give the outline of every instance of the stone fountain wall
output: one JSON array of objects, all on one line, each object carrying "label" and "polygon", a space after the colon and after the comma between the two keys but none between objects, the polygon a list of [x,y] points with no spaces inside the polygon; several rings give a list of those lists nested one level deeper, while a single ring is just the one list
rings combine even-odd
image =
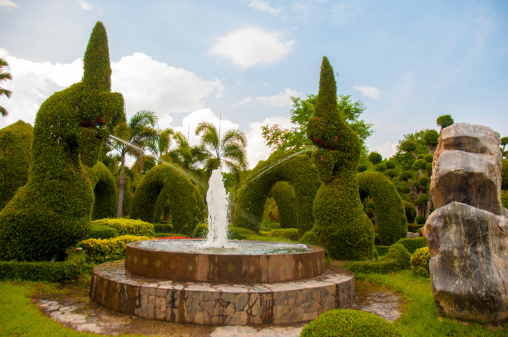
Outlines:
[{"label": "stone fountain wall", "polygon": [[508,210],[504,209],[501,202],[501,170],[502,166],[499,134],[488,127],[463,123],[458,123],[442,130],[433,161],[433,172],[430,190],[436,210],[429,217],[422,231],[428,243],[431,255],[430,268],[433,293],[439,315],[452,317],[462,320],[498,324],[508,317]]}]

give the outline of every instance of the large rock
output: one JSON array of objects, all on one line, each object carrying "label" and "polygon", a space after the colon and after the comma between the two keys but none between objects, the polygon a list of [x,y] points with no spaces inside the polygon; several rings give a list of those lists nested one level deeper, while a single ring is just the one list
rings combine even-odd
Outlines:
[{"label": "large rock", "polygon": [[428,243],[431,254],[430,267],[433,294],[437,309],[440,315],[452,317],[462,320],[486,323],[499,323],[508,317],[508,225],[506,216],[497,216],[492,213],[459,202],[453,202],[432,213],[422,231]]},{"label": "large rock", "polygon": [[430,191],[435,208],[439,208],[453,201],[464,203],[500,215],[502,214],[501,189],[501,172],[502,166],[499,134],[488,127],[463,123],[457,123],[442,130],[437,148],[434,154],[433,167],[433,172]]}]

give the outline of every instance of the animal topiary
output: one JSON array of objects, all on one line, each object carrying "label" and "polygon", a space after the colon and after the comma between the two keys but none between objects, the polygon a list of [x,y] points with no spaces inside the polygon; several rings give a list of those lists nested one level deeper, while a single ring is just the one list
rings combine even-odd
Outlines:
[{"label": "animal topiary", "polygon": [[373,313],[350,309],[334,309],[326,312],[320,315],[303,328],[300,337],[346,337],[350,336],[375,337],[397,337],[401,335],[391,323]]},{"label": "animal topiary", "polygon": [[28,177],[28,171],[30,163],[30,152],[33,136],[33,126],[20,120],[0,130],[0,211],[10,201],[18,189],[26,184]]},{"label": "animal topiary", "polygon": [[374,258],[374,229],[372,223],[364,212],[359,193],[357,175],[356,171],[361,149],[359,138],[349,126],[343,120],[337,108],[337,92],[333,69],[325,56],[322,62],[318,94],[314,112],[308,123],[307,135],[318,148],[311,155],[322,182],[317,192],[313,208],[315,220],[314,231],[332,259],[345,260],[362,260]]},{"label": "animal topiary", "polygon": [[365,197],[369,195],[374,203],[377,231],[379,235],[379,243],[382,245],[391,245],[401,238],[405,238],[407,234],[407,223],[403,201],[392,182],[383,174],[379,172],[370,171],[366,171],[357,175],[359,186],[360,196]]},{"label": "animal topiary", "polygon": [[82,81],[49,97],[41,106],[36,116],[31,154],[31,164],[27,183],[6,206],[0,213],[0,260],[41,261],[53,259],[64,260],[65,250],[87,236],[90,229],[90,217],[94,201],[94,195],[91,181],[83,165],[92,166],[96,163],[104,139],[109,136],[108,125],[116,123],[125,118],[123,111],[123,96],[118,93],[111,93],[111,72],[106,32],[102,23],[98,22],[93,29],[84,57],[84,73]]}]

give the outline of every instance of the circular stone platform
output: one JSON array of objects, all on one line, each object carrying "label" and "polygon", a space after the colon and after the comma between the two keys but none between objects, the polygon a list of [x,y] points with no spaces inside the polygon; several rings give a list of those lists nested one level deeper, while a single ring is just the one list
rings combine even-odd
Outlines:
[{"label": "circular stone platform", "polygon": [[354,275],[348,271],[330,266],[320,275],[305,280],[271,283],[234,284],[199,282],[183,282],[138,276],[124,269],[124,261],[114,261],[94,267],[90,292],[91,300],[112,310],[148,319],[155,319],[181,323],[224,325],[285,324],[310,321],[327,310],[350,307],[354,303],[355,283]]},{"label": "circular stone platform", "polygon": [[299,244],[288,244],[272,242],[242,241],[235,241],[233,245],[239,245],[238,249],[233,249],[201,248],[202,240],[154,240],[127,243],[126,251],[125,268],[130,272],[137,275],[175,281],[188,282],[233,283],[237,284],[286,282],[295,280],[308,279],[322,274],[325,269],[325,253],[323,247]]}]

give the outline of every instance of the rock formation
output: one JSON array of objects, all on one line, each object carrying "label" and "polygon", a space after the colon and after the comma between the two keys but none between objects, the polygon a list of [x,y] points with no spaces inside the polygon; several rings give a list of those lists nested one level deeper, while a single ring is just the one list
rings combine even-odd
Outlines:
[{"label": "rock formation", "polygon": [[433,294],[437,309],[440,315],[456,318],[462,320],[498,324],[508,317],[508,211],[502,207],[500,195],[501,187],[501,156],[499,135],[488,127],[459,123],[442,130],[433,162],[433,174],[431,182],[431,192],[436,209],[429,217],[422,231],[428,243],[431,255],[430,266]]}]

